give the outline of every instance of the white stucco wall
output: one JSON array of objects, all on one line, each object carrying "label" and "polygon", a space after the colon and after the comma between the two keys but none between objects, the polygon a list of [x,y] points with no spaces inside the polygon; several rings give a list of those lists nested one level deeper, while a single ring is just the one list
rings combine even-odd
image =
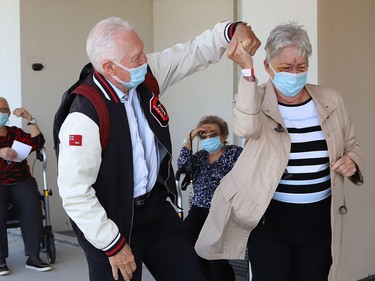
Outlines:
[{"label": "white stucco wall", "polygon": [[[21,76],[20,53],[20,25],[19,0],[0,0],[0,36],[1,40],[0,49],[0,79],[1,87],[0,96],[5,97],[9,104],[11,110],[21,106]],[[9,125],[13,125],[20,126],[22,120],[11,115]]]},{"label": "white stucco wall", "polygon": [[[176,171],[176,162],[181,148],[183,140],[196,125],[203,115],[217,115],[227,121],[230,128],[230,135],[228,138],[229,143],[233,142],[230,123],[233,91],[233,65],[231,61],[227,59],[225,54],[221,61],[217,64],[211,65],[207,69],[194,74],[177,83],[169,88],[161,98],[161,102],[166,106],[170,119],[170,129],[173,147],[173,158],[172,163]],[[187,1],[181,0],[154,0],[154,51],[160,51],[177,43],[184,43],[205,30],[211,28],[218,22],[224,20],[233,20],[233,11],[234,9],[232,1],[224,0],[204,0],[206,1],[194,0]],[[184,215],[186,216],[189,208],[188,203],[189,191],[185,191],[183,194]],[[193,150],[197,151],[197,139],[193,144]]]},{"label": "white stucco wall", "polygon": [[[231,114],[231,107],[233,91],[233,69],[231,61],[224,57],[218,64],[209,66],[207,69],[192,75],[169,88],[161,99],[168,111],[170,118],[170,129],[172,137],[174,159],[173,163],[175,166],[179,152],[182,147],[182,141],[195,126],[203,115],[217,115],[221,117],[229,123]],[[233,20],[233,5],[232,1],[222,0],[207,0],[203,1],[197,0],[186,1],[180,0],[156,0],[154,3],[154,43],[155,51],[160,51],[177,43],[184,43],[205,30],[211,28],[218,22],[224,20]],[[231,135],[228,142],[232,142]]]}]

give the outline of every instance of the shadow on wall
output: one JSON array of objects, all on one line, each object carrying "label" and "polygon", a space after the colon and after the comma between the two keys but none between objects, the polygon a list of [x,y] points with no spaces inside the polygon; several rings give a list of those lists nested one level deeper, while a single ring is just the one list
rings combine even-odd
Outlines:
[{"label": "shadow on wall", "polygon": [[360,281],[375,281],[375,275],[370,275],[372,276],[369,276],[363,279],[357,280]]}]

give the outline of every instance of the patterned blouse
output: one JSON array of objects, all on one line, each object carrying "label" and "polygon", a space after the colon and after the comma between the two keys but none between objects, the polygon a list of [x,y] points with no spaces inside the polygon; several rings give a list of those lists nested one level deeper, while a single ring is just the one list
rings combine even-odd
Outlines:
[{"label": "patterned blouse", "polygon": [[[20,162],[16,162],[6,161],[2,158],[0,158],[0,185],[7,184],[12,184],[17,183],[31,176],[30,168],[27,162],[27,158]],[[43,147],[45,141],[44,137],[42,133],[32,138],[29,133],[24,132],[22,129],[13,126],[11,127],[7,127],[8,132],[6,136],[0,136],[0,148],[12,147],[14,139],[25,144],[32,146],[31,152]]]},{"label": "patterned blouse", "polygon": [[226,145],[223,153],[215,162],[211,163],[208,162],[208,152],[201,150],[192,155],[190,151],[187,148],[183,147],[177,160],[178,168],[179,169],[188,173],[191,172],[193,175],[193,190],[192,205],[197,207],[210,208],[210,204],[215,190],[224,176],[231,170],[242,151],[242,147],[234,145]]}]

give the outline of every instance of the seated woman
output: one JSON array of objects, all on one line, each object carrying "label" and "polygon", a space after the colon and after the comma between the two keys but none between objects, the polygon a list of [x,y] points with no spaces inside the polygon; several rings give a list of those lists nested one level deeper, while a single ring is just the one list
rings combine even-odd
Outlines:
[{"label": "seated woman", "polygon": [[19,128],[14,126],[10,127],[6,126],[10,115],[10,111],[7,100],[0,96],[0,276],[9,274],[10,272],[6,264],[6,259],[8,256],[8,245],[6,224],[9,201],[17,208],[22,235],[25,247],[25,255],[28,256],[25,267],[39,271],[47,271],[51,270],[51,266],[43,261],[39,258],[40,242],[43,226],[42,221],[42,213],[40,200],[40,196],[35,179],[31,176],[30,169],[26,159],[20,162],[13,161],[17,156],[17,152],[11,148],[15,140],[31,146],[33,151],[43,147],[45,140],[35,120],[28,111],[22,108],[18,108],[14,110],[13,114],[19,117],[27,119],[31,129],[31,134],[25,132]]},{"label": "seated woman", "polygon": [[[184,140],[184,146],[181,151],[178,160],[178,168],[193,175],[193,193],[191,205],[188,215],[184,221],[185,226],[192,243],[194,245],[208,214],[212,197],[216,188],[219,184],[221,179],[230,171],[242,151],[241,147],[234,145],[226,145],[226,140],[229,133],[227,122],[216,116],[204,116],[199,122],[196,128],[191,131],[188,138]],[[210,261],[199,258],[202,269],[207,281],[217,281],[222,280],[228,281],[235,280],[235,275],[231,266],[227,260],[218,260]],[[201,142],[202,150],[192,154],[192,141],[197,135]]]}]

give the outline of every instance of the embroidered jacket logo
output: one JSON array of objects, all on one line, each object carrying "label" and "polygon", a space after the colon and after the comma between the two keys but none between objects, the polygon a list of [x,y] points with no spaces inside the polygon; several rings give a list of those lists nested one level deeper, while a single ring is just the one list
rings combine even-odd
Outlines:
[{"label": "embroidered jacket logo", "polygon": [[150,102],[150,111],[151,113],[162,127],[164,127],[168,126],[169,117],[166,108],[160,102],[157,96],[153,95],[153,96]]},{"label": "embroidered jacket logo", "polygon": [[69,146],[82,146],[82,135],[69,135]]}]

